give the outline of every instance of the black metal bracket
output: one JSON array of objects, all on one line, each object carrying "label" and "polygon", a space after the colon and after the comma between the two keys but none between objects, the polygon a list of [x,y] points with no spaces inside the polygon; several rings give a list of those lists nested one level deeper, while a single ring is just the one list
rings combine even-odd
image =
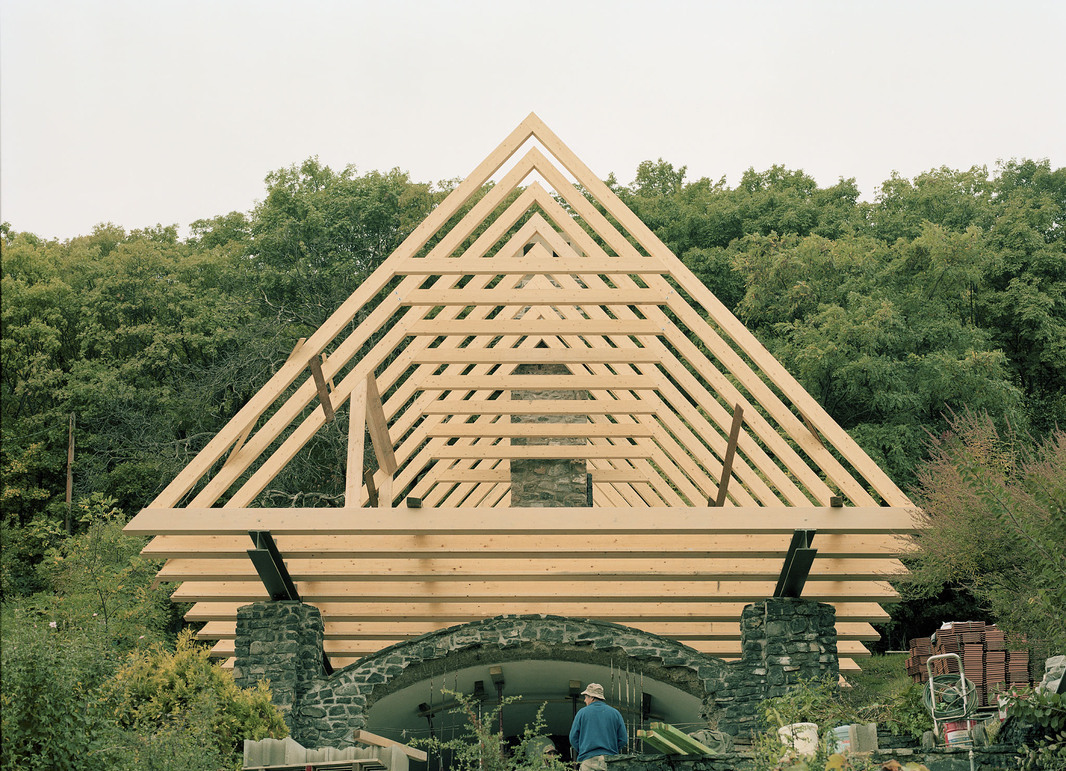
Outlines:
[{"label": "black metal bracket", "polygon": [[816,530],[795,530],[784,560],[784,564],[772,597],[788,597],[799,598],[801,594],[817,552],[811,545]]},{"label": "black metal bracket", "polygon": [[[290,600],[300,602],[302,601],[284,563],[279,550],[269,531],[248,531],[255,547],[247,552],[272,601]],[[326,675],[331,675],[334,671],[327,654],[323,650],[322,657],[323,668]]]},{"label": "black metal bracket", "polygon": [[279,551],[269,531],[248,531],[255,547],[247,552],[271,599],[275,601],[287,600],[302,601],[289,574]]}]

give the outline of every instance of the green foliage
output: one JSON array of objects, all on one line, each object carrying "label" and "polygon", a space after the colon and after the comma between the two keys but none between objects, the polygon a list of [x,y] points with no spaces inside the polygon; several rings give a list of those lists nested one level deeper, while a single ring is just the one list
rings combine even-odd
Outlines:
[{"label": "green foliage", "polygon": [[498,730],[500,712],[505,705],[516,702],[519,697],[505,698],[492,709],[483,709],[482,704],[471,696],[444,689],[444,694],[455,699],[458,705],[451,712],[465,716],[465,733],[443,742],[437,737],[413,742],[436,756],[447,755],[452,758],[449,768],[455,771],[518,771],[524,769],[552,769],[562,771],[567,767],[558,757],[545,756],[538,750],[545,736],[544,705],[539,708],[533,722],[526,726],[517,745],[510,749],[504,737]]},{"label": "green foliage", "polygon": [[794,723],[813,722],[824,728],[858,721],[859,717],[854,708],[842,697],[841,690],[835,679],[827,676],[824,680],[803,680],[791,686],[786,694],[766,700],[761,707],[765,724],[774,730]]},{"label": "green foliage", "polygon": [[124,665],[98,627],[67,626],[5,607],[0,684],[2,757],[0,769],[144,771],[216,771],[239,768],[239,746],[242,739],[288,734],[264,687],[245,691],[236,688],[229,673],[212,663],[186,634],[173,654],[157,646],[133,655]]},{"label": "green foliage", "polygon": [[1066,433],[1057,430],[1038,444],[1010,430],[1001,433],[986,416],[966,415],[952,418],[951,432],[934,440],[931,461],[921,472],[921,503],[927,527],[917,539],[917,550],[907,559],[913,573],[903,587],[909,596],[920,598],[940,591],[946,583],[962,585],[987,607],[1002,628],[1059,649],[1066,647],[1066,633],[1061,622],[1061,608],[1066,606],[1066,515]]},{"label": "green foliage", "polygon": [[1042,732],[1043,737],[1035,746],[1023,748],[1022,769],[1039,769],[1060,771],[1066,768],[1066,695],[1054,693],[1047,690],[1021,688],[1008,691],[1006,695],[1008,717],[1034,726]]},{"label": "green foliage", "polygon": [[151,585],[160,564],[140,557],[145,540],[123,534],[124,514],[114,506],[114,501],[97,493],[80,500],[73,514],[85,531],[68,538],[59,538],[47,552],[39,569],[49,590],[39,593],[26,605],[56,621],[63,628],[95,628],[102,641],[121,651],[161,641],[169,608],[167,592]]},{"label": "green foliage", "polygon": [[196,644],[190,630],[179,635],[176,651],[171,653],[158,646],[134,652],[103,690],[103,700],[118,726],[142,734],[168,727],[199,726],[211,746],[223,756],[239,757],[244,739],[281,738],[288,735],[288,730],[279,711],[271,704],[269,688],[263,682],[253,689],[238,689],[231,673],[212,662],[205,647]]},{"label": "green foliage", "polygon": [[113,653],[99,643],[94,635],[80,629],[60,630],[55,622],[10,613],[4,620],[0,688],[2,751],[1,769],[61,769],[93,771],[102,765],[95,754],[102,746],[99,728],[103,720],[97,701],[97,692],[116,666]]},{"label": "green foliage", "polygon": [[932,729],[932,720],[923,700],[923,686],[912,682],[905,672],[903,654],[876,655],[862,661],[862,671],[846,677],[851,688],[841,689],[841,698],[856,714],[858,721],[864,723],[873,722],[885,727],[895,735],[905,735],[919,740],[925,731]]},{"label": "green foliage", "polygon": [[311,334],[402,241],[429,213],[436,200],[429,185],[413,183],[405,172],[395,169],[385,174],[375,171],[359,176],[351,165],[338,173],[311,157],[302,163],[272,173],[266,177],[267,195],[252,216],[250,254],[254,268],[248,276],[255,284],[266,315],[297,326],[301,336]]}]

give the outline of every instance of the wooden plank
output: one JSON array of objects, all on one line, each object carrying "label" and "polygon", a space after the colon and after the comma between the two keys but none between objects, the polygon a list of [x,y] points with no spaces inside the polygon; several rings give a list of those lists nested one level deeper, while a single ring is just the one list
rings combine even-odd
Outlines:
[{"label": "wooden plank", "polygon": [[350,401],[349,423],[346,461],[345,506],[350,507],[357,507],[363,504],[361,493],[363,482],[364,460],[364,443],[367,408],[367,391],[365,381],[362,387],[358,387],[353,391]]},{"label": "wooden plank", "polygon": [[[453,625],[509,613],[518,615],[543,614],[604,620],[642,628],[643,624],[659,621],[718,622],[739,622],[745,603],[733,600],[716,600],[701,604],[683,603],[617,603],[593,601],[585,599],[544,603],[511,600],[492,602],[464,602],[440,604],[429,601],[414,602],[408,601],[386,604],[362,601],[324,602],[317,605],[326,621],[389,621],[441,620]],[[871,623],[883,623],[889,620],[889,614],[876,602],[829,601],[835,608],[837,621],[861,621]],[[240,601],[198,601],[184,616],[189,622],[228,621],[235,620]]]},{"label": "wooden plank", "polygon": [[667,739],[673,744],[681,747],[683,751],[689,754],[711,754],[711,750],[708,747],[669,724],[660,722],[652,722],[649,727],[660,736]]},{"label": "wooden plank", "polygon": [[[332,662],[337,662],[339,658],[349,656],[360,657],[374,654],[386,647],[395,644],[396,640],[386,639],[367,639],[365,640],[325,640],[323,647]],[[724,658],[741,658],[742,652],[740,640],[687,640],[683,644],[701,653]],[[838,654],[845,656],[869,656],[870,652],[861,641],[838,641]],[[212,649],[212,657],[227,657],[235,655],[235,644],[233,640],[227,639],[216,642]]]},{"label": "wooden plank", "polygon": [[[575,557],[595,555],[603,559],[618,558],[731,557],[742,556],[781,559],[786,554],[791,534],[670,534],[653,533],[634,536],[605,534],[595,539],[576,539],[566,534],[491,534],[474,537],[457,534],[429,535],[422,534],[402,535],[356,534],[278,535],[275,540],[284,558],[352,559],[390,557],[430,558],[444,554],[460,557],[491,559],[500,557],[533,558],[548,552],[557,557]],[[141,553],[148,558],[245,559],[248,546],[247,533],[238,535],[167,535],[154,537]],[[896,558],[912,548],[910,541],[891,535],[819,534],[816,541],[820,558]],[[594,473],[606,474],[611,470],[595,469]],[[497,479],[477,480],[472,481],[502,481]]]},{"label": "wooden plank", "polygon": [[596,399],[574,400],[520,400],[501,398],[502,399],[437,400],[423,407],[422,411],[427,415],[586,415],[599,414],[620,415],[653,414],[659,409],[659,405],[643,399]]},{"label": "wooden plank", "polygon": [[542,336],[563,334],[580,335],[657,335],[663,330],[659,324],[642,319],[624,321],[612,319],[593,322],[587,319],[580,322],[548,319],[525,320],[521,319],[460,320],[442,321],[431,319],[411,324],[409,334],[417,336],[423,335],[432,337],[455,335],[467,336],[480,335],[513,335]]},{"label": "wooden plank", "polygon": [[648,437],[653,435],[652,428],[644,424],[594,423],[567,424],[561,423],[515,423],[501,422],[488,424],[448,422],[438,424],[428,430],[427,435],[431,437],[472,437],[533,438]]},{"label": "wooden plank", "polygon": [[471,259],[464,258],[434,259],[413,259],[396,268],[396,273],[402,275],[514,275],[574,273],[617,274],[668,272],[667,267],[660,265],[649,265],[645,260],[637,261],[613,257],[561,258],[531,259],[527,257],[521,258],[503,258],[498,257]]},{"label": "wooden plank", "polygon": [[495,445],[477,444],[468,447],[449,445],[439,447],[432,450],[432,457],[443,459],[471,458],[476,459],[567,459],[583,460],[601,458],[633,459],[651,457],[652,453],[651,448],[640,448],[632,445],[622,446],[612,446],[585,444],[577,445],[513,445],[500,443]]},{"label": "wooden plank", "polygon": [[431,289],[410,290],[398,298],[401,306],[491,306],[579,306],[612,304],[641,306],[662,305],[666,303],[666,295],[658,290],[636,289],[556,289],[536,290],[526,288],[511,290],[488,289],[484,290],[454,289]]},{"label": "wooden plank", "polygon": [[328,387],[323,374],[321,363],[318,358],[312,357],[309,362],[310,367],[318,396],[323,410],[326,422],[331,422],[335,417],[335,413],[331,401]]},{"label": "wooden plank", "polygon": [[395,473],[398,467],[393,446],[376,381],[372,373],[368,373],[365,381],[366,397],[366,420],[379,466],[386,473],[390,475]]},{"label": "wooden plank", "polygon": [[638,729],[637,733],[637,737],[655,749],[665,754],[672,755],[682,755],[686,754],[685,750],[675,744],[664,737],[653,731],[645,729]]},{"label": "wooden plank", "polygon": [[[376,621],[325,621],[324,626],[324,638],[349,640],[372,639],[386,641],[400,641],[454,626],[455,622],[447,620],[391,621],[380,620]],[[682,642],[690,640],[711,640],[726,641],[739,639],[740,631],[739,622],[732,622],[648,621],[640,623],[640,631],[658,635]],[[872,625],[866,622],[845,622],[836,623],[836,632],[839,640],[874,641],[880,639],[880,635]],[[222,640],[236,638],[236,620],[208,621],[197,633],[198,639]]]},{"label": "wooden plank", "polygon": [[[473,561],[465,557],[457,558],[444,553],[434,558],[304,559],[286,556],[285,563],[289,574],[295,581],[336,581],[355,582],[420,579],[425,581],[478,580],[575,580],[620,581],[707,580],[776,581],[781,571],[781,560],[777,558],[743,558],[734,556],[716,559],[684,557],[618,558],[607,560],[583,558],[560,558],[547,553],[539,558],[502,558]],[[201,581],[254,580],[258,574],[249,559],[172,559],[160,570],[157,578],[166,581]],[[877,580],[905,573],[898,559],[818,558],[812,567],[807,581],[836,580]]]},{"label": "wooden plank", "polygon": [[605,363],[614,364],[643,363],[652,364],[660,361],[660,354],[648,348],[557,348],[549,350],[542,348],[504,348],[498,345],[491,348],[429,348],[413,356],[414,360],[420,363],[450,364],[455,363],[521,364],[526,363]]},{"label": "wooden plank", "polygon": [[[539,602],[572,601],[580,599],[621,602],[659,602],[700,603],[723,599],[755,602],[772,595],[776,581],[717,580],[637,581],[600,580],[583,579],[578,581],[566,578],[558,580],[515,581],[362,581],[358,582],[298,581],[297,588],[302,600],[311,603],[355,600],[402,603],[416,598],[434,602],[468,602],[473,599],[501,602],[510,598],[522,602]],[[171,594],[174,602],[195,602],[205,600],[221,600],[254,602],[270,599],[260,581],[231,580],[211,582],[186,581]],[[827,581],[811,582],[805,589],[805,599],[820,601],[883,602],[898,601],[898,594],[889,583],[882,581]]]},{"label": "wooden plank", "polygon": [[721,476],[714,506],[719,507],[724,506],[726,502],[727,490],[732,471],[733,462],[743,422],[743,408],[739,403],[734,406],[733,418],[726,452],[723,460]]},{"label": "wooden plank", "polygon": [[377,735],[363,729],[355,729],[353,733],[352,742],[358,744],[365,744],[374,746],[387,748],[396,747],[408,757],[414,760],[425,762],[428,756],[426,751],[417,749],[388,738]]},{"label": "wooden plank", "polygon": [[598,535],[632,533],[789,533],[797,529],[815,529],[822,533],[907,534],[917,532],[914,509],[899,507],[780,507],[727,508],[699,507],[640,510],[629,508],[585,508],[577,518],[570,509],[531,507],[489,512],[473,509],[451,509],[446,511],[398,509],[387,514],[372,508],[361,509],[269,508],[226,510],[223,517],[218,509],[143,509],[126,527],[126,532],[150,535],[245,534],[251,530],[270,530],[274,535],[435,533],[440,534],[484,533],[581,533]]},{"label": "wooden plank", "polygon": [[501,375],[490,374],[481,376],[444,375],[427,377],[418,385],[425,390],[576,390],[591,389],[617,391],[639,389],[649,389],[653,387],[652,381],[644,375],[591,376],[578,374],[564,375]]}]

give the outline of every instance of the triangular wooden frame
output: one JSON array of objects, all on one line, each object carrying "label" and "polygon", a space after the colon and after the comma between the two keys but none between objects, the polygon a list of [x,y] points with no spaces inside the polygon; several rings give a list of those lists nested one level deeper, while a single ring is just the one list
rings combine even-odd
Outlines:
[{"label": "triangular wooden frame", "polygon": [[[797,527],[817,530],[818,553],[804,595],[835,604],[844,667],[877,635],[869,623],[887,618],[879,604],[897,598],[886,579],[901,572],[902,535],[913,531],[913,504],[685,265],[532,113],[432,213],[311,337],[300,341],[285,364],[151,504],[133,519],[126,530],[155,536],[144,553],[167,560],[158,578],[182,583],[173,600],[195,603],[187,618],[207,622],[199,636],[216,642],[215,655],[231,656],[237,606],[267,598],[246,553],[248,530],[271,530],[303,598],[322,609],[329,655],[341,666],[396,641],[449,625],[505,613],[544,613],[619,621],[730,659],[739,655],[739,615],[744,603],[771,594],[792,533]],[[257,497],[334,414],[346,416],[350,425],[344,507],[306,509],[255,508]],[[593,509],[510,509],[510,459],[572,457],[584,457],[594,487]],[[546,380],[588,393],[585,401],[512,402],[509,390],[543,387]],[[587,416],[585,423],[512,423],[510,414],[546,412]],[[571,375],[555,379],[514,373],[528,362],[562,365]],[[582,437],[582,446],[512,445],[510,438]],[[364,481],[364,431],[369,433],[379,469]],[[458,216],[503,166],[517,161],[464,215]],[[709,507],[725,479],[724,507]],[[408,495],[420,499],[423,509],[402,506]],[[521,186],[535,172],[555,193],[536,182]],[[535,146],[518,153],[533,138],[556,162]]]}]

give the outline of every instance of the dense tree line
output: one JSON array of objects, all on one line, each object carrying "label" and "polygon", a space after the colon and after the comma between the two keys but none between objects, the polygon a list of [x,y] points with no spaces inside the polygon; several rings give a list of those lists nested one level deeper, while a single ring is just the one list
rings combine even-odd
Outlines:
[{"label": "dense tree line", "polygon": [[[128,232],[109,224],[67,241],[47,240],[3,225],[2,342],[2,591],[5,601],[57,588],[41,566],[50,550],[89,527],[64,505],[69,429],[74,419],[74,504],[133,514],[152,498],[285,360],[297,338],[309,335],[434,207],[450,187],[413,182],[404,172],[333,171],[313,159],[268,175],[264,200],[248,213],[232,213],[193,223],[189,238],[166,226]],[[861,201],[853,179],[822,188],[804,172],[778,167],[746,172],[735,187],[707,179],[685,181],[686,169],[660,160],[641,163],[631,184],[607,181],[904,489],[923,495],[933,439],[951,434],[953,415],[983,414],[996,430],[1037,447],[1052,446],[1066,417],[1066,171],[1029,159],[962,171],[938,168],[912,179],[890,177],[870,202]],[[329,485],[336,468],[312,458],[294,466],[293,481],[318,489]],[[959,578],[943,574],[944,586]]]}]

